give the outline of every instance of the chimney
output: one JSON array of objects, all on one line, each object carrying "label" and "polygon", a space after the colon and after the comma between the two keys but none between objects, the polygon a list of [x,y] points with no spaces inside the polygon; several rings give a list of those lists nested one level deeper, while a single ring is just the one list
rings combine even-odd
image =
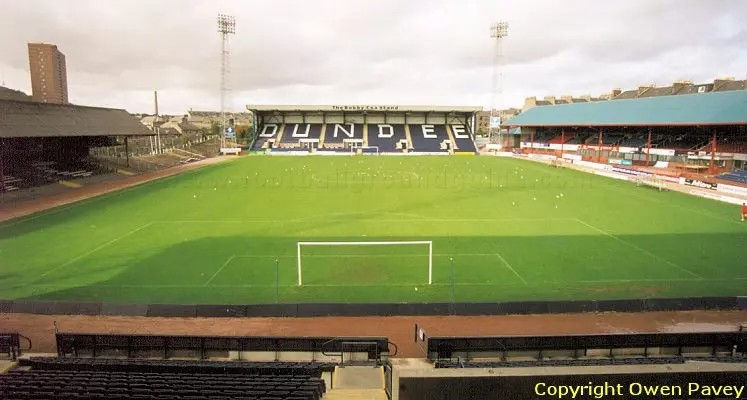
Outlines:
[{"label": "chimney", "polygon": [[525,98],[525,102],[523,108],[521,109],[526,110],[537,106],[537,98],[533,96],[534,97],[529,97]]},{"label": "chimney", "polygon": [[546,101],[553,105],[556,104],[556,98],[553,96],[545,96],[544,99]]},{"label": "chimney", "polygon": [[155,112],[155,116],[154,121],[157,120],[158,120],[159,111],[158,110],[158,100],[157,91],[154,91],[154,100]]},{"label": "chimney", "polygon": [[645,93],[645,92],[654,87],[654,85],[652,84],[648,84],[644,85],[639,85],[637,93],[637,97],[639,97]]},{"label": "chimney", "polygon": [[723,78],[718,78],[714,80],[714,85],[712,91],[718,91],[728,82],[733,81],[736,79],[733,77],[721,77]]},{"label": "chimney", "polygon": [[620,95],[622,93],[622,89],[620,88],[614,88],[611,93],[611,99],[616,97]]},{"label": "chimney", "polygon": [[673,81],[672,90],[672,95],[677,94],[682,91],[685,87],[690,86],[692,85],[692,81],[688,80],[679,80],[674,82]]}]

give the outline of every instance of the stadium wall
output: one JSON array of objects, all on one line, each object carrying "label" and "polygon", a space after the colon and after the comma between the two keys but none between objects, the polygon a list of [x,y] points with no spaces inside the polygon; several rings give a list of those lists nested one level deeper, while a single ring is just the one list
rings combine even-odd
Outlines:
[{"label": "stadium wall", "polygon": [[577,313],[588,312],[635,312],[658,311],[719,310],[747,310],[747,297],[700,297],[698,298],[672,298],[650,299],[563,301],[503,302],[495,303],[311,303],[289,304],[227,305],[169,304],[133,304],[86,302],[8,300],[0,300],[0,313],[24,313],[54,315],[107,315],[165,317],[295,317],[350,316],[408,316],[412,315],[435,316],[449,315],[458,316]]},{"label": "stadium wall", "polygon": [[[505,399],[518,400],[559,397],[550,395],[557,388],[586,388],[587,392],[575,398],[589,399],[598,398],[633,399],[658,399],[670,397],[662,394],[645,393],[644,390],[660,392],[663,388],[679,388],[682,395],[670,396],[674,398],[717,398],[711,395],[703,395],[703,387],[716,387],[739,386],[738,382],[743,382],[744,372],[738,370],[728,371],[668,372],[650,372],[620,373],[618,365],[615,369],[605,369],[598,372],[571,373],[558,371],[556,375],[536,375],[522,376],[517,373],[513,376],[505,376],[506,372],[490,370],[488,376],[466,376],[468,369],[457,369],[454,373],[462,376],[440,377],[414,377],[400,378],[397,398],[401,400],[420,399],[443,399],[462,398],[465,393],[469,393],[469,398],[476,400],[500,400]],[[617,394],[608,389],[599,396],[588,393],[595,387],[619,387]],[[564,398],[573,398],[569,392]]]}]

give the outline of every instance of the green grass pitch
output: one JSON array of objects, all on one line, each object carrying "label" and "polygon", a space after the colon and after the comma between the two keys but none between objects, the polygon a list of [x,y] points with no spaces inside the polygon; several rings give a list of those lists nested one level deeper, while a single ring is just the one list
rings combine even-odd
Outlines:
[{"label": "green grass pitch", "polygon": [[[149,303],[228,304],[322,302],[449,302],[646,298],[655,297],[747,295],[747,223],[739,222],[738,207],[673,192],[662,192],[624,182],[522,160],[492,157],[283,157],[249,156],[0,224],[0,299],[31,299]],[[303,287],[297,286],[297,241],[424,241],[433,242],[433,284],[428,285],[428,250],[424,245],[378,246],[320,246],[302,248]]]}]

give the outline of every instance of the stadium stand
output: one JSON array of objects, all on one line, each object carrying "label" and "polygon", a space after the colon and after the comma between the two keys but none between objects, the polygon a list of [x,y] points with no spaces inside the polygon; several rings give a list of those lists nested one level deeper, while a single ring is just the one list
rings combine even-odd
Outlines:
[{"label": "stadium stand", "polygon": [[317,145],[321,139],[321,134],[323,125],[319,124],[287,124],[283,126],[282,133],[280,136],[281,140],[279,144],[280,148],[289,149],[301,150],[306,148],[303,143],[304,141],[315,140]]},{"label": "stadium stand", "polygon": [[339,358],[342,364],[347,358],[358,356],[355,361],[381,363],[384,357],[396,354],[396,348],[392,354],[389,349],[390,344],[386,338],[378,337],[282,337],[175,336],[159,335],[120,335],[102,334],[56,333],[58,356],[91,357],[105,356],[148,357],[158,357],[166,359],[177,353],[181,355],[205,360],[210,356],[228,357],[231,352],[238,352],[250,357],[249,353],[271,354],[273,360],[279,359],[282,353],[304,353],[303,356],[310,354],[312,359],[321,358]]},{"label": "stadium stand", "polygon": [[147,137],[152,133],[124,110],[12,100],[0,100],[0,109],[4,115],[0,124],[0,192],[9,192],[60,181],[67,181],[111,172],[111,168],[102,165],[88,155],[91,147],[106,146],[114,143],[114,137]]},{"label": "stadium stand", "polygon": [[321,377],[322,372],[332,372],[337,364],[330,362],[262,362],[240,361],[211,361],[177,360],[129,359],[52,357],[51,357],[30,357],[19,361],[19,366],[28,366],[35,370],[96,371],[119,372],[157,372],[180,373],[211,373],[261,375],[281,375]]},{"label": "stadium stand", "polygon": [[412,149],[416,152],[425,152],[432,153],[445,152],[451,149],[453,147],[444,147],[444,141],[451,141],[447,134],[445,125],[416,125],[412,124],[408,126],[410,132],[410,136],[412,140]]},{"label": "stadium stand", "polygon": [[349,149],[352,143],[356,143],[360,146],[364,141],[364,130],[362,124],[346,123],[344,124],[327,124],[321,147],[325,150],[335,150],[350,151]]},{"label": "stadium stand", "polygon": [[16,332],[0,332],[0,359],[4,356],[11,360],[15,360],[18,356],[22,355],[23,350],[21,346],[21,338],[28,342],[28,346],[25,350],[31,349],[31,341],[25,337]]},{"label": "stadium stand", "polygon": [[406,149],[408,146],[407,138],[405,132],[405,126],[401,124],[369,124],[367,127],[367,141],[369,146],[378,148],[379,152],[403,152],[403,149],[397,145],[404,142]]},{"label": "stadium stand", "polygon": [[120,372],[88,370],[57,370],[33,369],[26,371],[13,371],[0,375],[0,396],[4,399],[185,399],[193,400],[244,399],[279,400],[319,400],[326,390],[324,381],[318,378],[288,375],[276,376],[233,374],[226,374],[216,369],[213,373]]},{"label": "stadium stand", "polygon": [[733,170],[733,171],[722,174],[718,176],[718,178],[734,182],[743,184],[747,184],[747,171],[743,170]]},{"label": "stadium stand", "polygon": [[[19,359],[18,365],[5,374],[0,374],[0,399],[168,399],[208,400],[231,399],[274,400],[320,400],[340,380],[339,386],[344,387],[352,376],[365,371],[364,376],[380,377],[383,370],[381,366],[389,352],[390,341],[381,337],[235,337],[80,334],[56,332],[58,357],[27,357]],[[226,360],[226,356],[237,357],[236,353],[253,361]],[[277,361],[288,357],[313,358],[302,361]],[[269,361],[254,360],[269,355]],[[378,392],[384,393],[377,379]],[[12,336],[0,334],[0,339]],[[345,371],[337,370],[343,365]]]},{"label": "stadium stand", "polygon": [[482,109],[474,107],[400,106],[283,106],[250,105],[246,107],[251,111],[257,124],[257,132],[251,147],[252,151],[303,151],[312,150],[313,144],[318,140],[319,151],[352,152],[354,148],[361,148],[362,153],[374,154],[407,152],[436,154],[456,152],[473,154],[477,151],[473,136],[478,112]]},{"label": "stadium stand", "polygon": [[468,127],[464,125],[450,125],[449,127],[454,138],[455,150],[461,152],[468,153],[472,153],[476,152],[476,147],[473,139]]},{"label": "stadium stand", "polygon": [[597,366],[636,365],[677,364],[683,364],[689,362],[747,363],[747,357],[742,356],[730,357],[714,356],[692,357],[672,356],[674,357],[641,357],[607,358],[567,359],[527,360],[505,361],[464,361],[460,360],[452,361],[438,361],[434,364],[436,368],[517,368],[534,367]]},{"label": "stadium stand", "polygon": [[589,356],[605,356],[613,359],[622,349],[624,355],[637,360],[633,363],[641,363],[649,357],[659,358],[663,356],[684,357],[691,355],[698,357],[736,357],[734,362],[744,362],[747,352],[747,331],[734,332],[674,333],[574,335],[552,336],[507,336],[485,337],[431,337],[427,339],[427,350],[429,359],[438,362],[477,358],[483,359],[492,358],[496,361],[505,361],[512,357],[530,358],[534,361],[542,360],[545,356],[571,359],[582,359]]}]

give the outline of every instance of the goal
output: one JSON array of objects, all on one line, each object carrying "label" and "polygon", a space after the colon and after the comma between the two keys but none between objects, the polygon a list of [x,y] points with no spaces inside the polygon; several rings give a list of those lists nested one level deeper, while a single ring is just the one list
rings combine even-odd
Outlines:
[{"label": "goal", "polygon": [[[427,255],[428,273],[428,285],[432,284],[433,248],[432,241],[347,241],[343,242],[337,241],[299,241],[297,244],[297,270],[298,286],[303,286],[303,279],[302,274],[304,262],[303,249],[310,247],[335,247],[333,248],[345,247],[349,248],[356,247],[361,247],[374,246],[378,247],[389,246],[401,247],[406,246],[414,246],[427,248],[427,254],[419,254],[424,257]],[[332,255],[329,257],[338,257],[343,258],[347,255]],[[367,253],[355,255],[358,256],[367,257]],[[371,254],[369,258],[375,258],[376,255]]]},{"label": "goal", "polygon": [[666,184],[664,179],[656,175],[645,175],[641,174],[634,177],[633,180],[637,186],[648,186],[658,188],[659,191],[666,190]]}]

